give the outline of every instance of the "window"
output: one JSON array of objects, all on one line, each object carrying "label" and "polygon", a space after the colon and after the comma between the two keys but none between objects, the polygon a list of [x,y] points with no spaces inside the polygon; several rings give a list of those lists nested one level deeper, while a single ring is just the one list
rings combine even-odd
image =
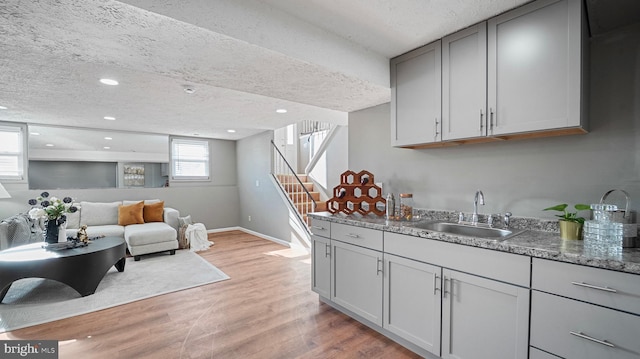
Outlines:
[{"label": "window", "polygon": [[23,131],[22,127],[14,126],[0,126],[0,179],[7,180],[20,180],[24,179],[24,152]]},{"label": "window", "polygon": [[205,140],[181,139],[171,138],[171,147],[172,179],[177,180],[209,180],[209,150],[208,146],[209,142]]}]

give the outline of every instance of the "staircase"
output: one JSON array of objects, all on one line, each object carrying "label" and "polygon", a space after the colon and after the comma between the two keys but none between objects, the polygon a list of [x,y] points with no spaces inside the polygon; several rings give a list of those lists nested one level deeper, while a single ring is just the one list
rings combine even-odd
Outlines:
[{"label": "staircase", "polygon": [[301,174],[295,175],[281,174],[277,174],[276,177],[291,200],[291,201],[308,226],[310,222],[306,214],[312,212],[326,211],[326,203],[320,200],[320,193],[314,190],[314,186],[313,182],[309,181],[308,176]]}]

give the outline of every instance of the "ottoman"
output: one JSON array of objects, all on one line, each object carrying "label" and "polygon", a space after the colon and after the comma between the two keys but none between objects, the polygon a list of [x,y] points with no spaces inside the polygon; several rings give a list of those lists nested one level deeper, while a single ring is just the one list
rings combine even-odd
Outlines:
[{"label": "ottoman", "polygon": [[164,222],[154,222],[150,223],[127,225],[124,230],[124,237],[128,248],[135,261],[139,261],[141,255],[159,252],[169,251],[172,256],[178,247],[177,234],[176,230]]}]

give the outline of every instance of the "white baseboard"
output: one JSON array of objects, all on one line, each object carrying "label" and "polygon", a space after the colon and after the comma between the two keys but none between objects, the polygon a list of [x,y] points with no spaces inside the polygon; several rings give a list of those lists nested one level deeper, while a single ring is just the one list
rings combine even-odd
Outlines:
[{"label": "white baseboard", "polygon": [[254,231],[241,227],[237,226],[235,227],[229,227],[225,228],[211,229],[207,230],[207,233],[217,233],[230,231],[237,230],[268,240],[287,247],[291,248],[300,249],[304,249],[309,251],[309,249],[301,245],[285,241],[281,239],[263,234],[259,232]]}]

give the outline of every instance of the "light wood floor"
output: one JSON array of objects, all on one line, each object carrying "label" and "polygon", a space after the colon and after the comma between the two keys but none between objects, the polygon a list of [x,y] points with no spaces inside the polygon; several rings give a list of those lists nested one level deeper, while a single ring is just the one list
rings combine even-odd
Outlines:
[{"label": "light wood floor", "polygon": [[229,280],[148,299],[84,315],[1,334],[0,339],[60,339],[60,359],[89,358],[340,358],[418,358],[415,354],[318,300],[318,296],[310,290],[310,260],[308,255],[239,231],[209,235],[216,245],[199,254],[230,276]]}]

